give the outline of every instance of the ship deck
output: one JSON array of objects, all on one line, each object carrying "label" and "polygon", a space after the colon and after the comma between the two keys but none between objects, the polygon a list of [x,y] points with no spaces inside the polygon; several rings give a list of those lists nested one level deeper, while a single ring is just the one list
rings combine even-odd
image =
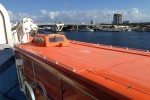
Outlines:
[{"label": "ship deck", "polygon": [[[50,60],[51,61],[53,60],[57,62],[56,64],[62,64],[68,66],[68,71],[69,70],[76,74],[77,74],[83,77],[81,78],[90,84],[93,85],[97,88],[101,88],[99,84],[125,96],[128,95],[130,99],[131,98],[133,99],[146,98],[144,99],[150,98],[150,78],[149,80],[150,72],[150,53],[148,52],[133,50],[108,46],[101,45],[88,43],[81,42],[71,41],[69,47],[48,47],[48,48],[36,46],[30,43],[28,44],[18,44],[17,47],[23,50],[36,55],[42,57],[46,60]],[[62,66],[62,68],[67,68],[67,67]],[[104,91],[108,91],[106,90],[104,89]]]}]

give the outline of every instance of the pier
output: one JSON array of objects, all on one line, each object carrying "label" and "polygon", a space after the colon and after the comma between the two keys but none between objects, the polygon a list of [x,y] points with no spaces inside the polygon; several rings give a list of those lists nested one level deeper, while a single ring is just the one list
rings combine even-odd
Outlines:
[{"label": "pier", "polygon": [[[107,32],[114,31],[130,31],[145,32],[149,32],[150,30],[150,23],[131,23],[118,25],[110,24],[104,24],[106,23],[100,24],[91,24],[93,23],[89,24],[82,23],[80,24],[68,23],[64,23],[63,29],[61,30],[66,31],[80,31],[78,30],[82,29],[86,27],[90,27],[89,28],[94,30],[95,31],[109,31]],[[37,24],[40,29],[42,29],[46,27],[52,27],[56,26],[56,23],[41,23]]]},{"label": "pier", "polygon": [[[69,23],[65,23],[63,29],[63,30],[68,31],[79,31],[77,30],[81,29],[85,27],[88,27],[94,29],[94,27],[98,26],[97,25],[91,24],[75,24]],[[39,27],[39,28],[52,27],[57,23],[41,23],[36,25],[40,26]]]},{"label": "pier", "polygon": [[[87,27],[91,28],[92,29],[96,30],[100,28],[110,28],[114,26],[111,24],[82,24],[84,23],[79,24],[67,23],[65,23],[63,29],[63,31],[79,31],[79,30],[84,28]],[[42,29],[46,27],[54,27],[56,23],[39,23],[41,24],[37,24],[39,28],[43,28]]]}]

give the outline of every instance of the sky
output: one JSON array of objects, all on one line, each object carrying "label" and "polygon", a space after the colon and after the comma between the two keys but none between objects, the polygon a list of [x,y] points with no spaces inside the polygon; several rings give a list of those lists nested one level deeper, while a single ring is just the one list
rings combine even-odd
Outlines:
[{"label": "sky", "polygon": [[36,23],[52,23],[56,22],[73,23],[90,23],[92,19],[93,20],[97,23],[110,23],[112,22],[114,13],[120,13],[123,15],[123,19],[124,21],[137,22],[150,22],[150,0],[0,0],[0,3],[5,7],[9,14],[11,22],[14,23],[19,21],[23,18],[25,17],[29,17],[33,19]]}]

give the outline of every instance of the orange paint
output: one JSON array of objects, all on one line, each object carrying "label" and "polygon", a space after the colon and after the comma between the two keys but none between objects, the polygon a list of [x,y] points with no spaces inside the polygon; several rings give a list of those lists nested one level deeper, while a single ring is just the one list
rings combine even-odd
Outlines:
[{"label": "orange paint", "polygon": [[[64,35],[36,35],[33,40],[33,42],[26,44],[19,44],[15,46],[15,47],[17,51],[26,52],[30,55],[32,54],[36,57],[39,57],[36,59],[45,59],[45,61],[48,61],[54,64],[54,68],[66,73],[67,73],[72,76],[77,78],[77,80],[81,80],[89,87],[88,89],[92,91],[94,95],[94,91],[93,89],[94,87],[96,92],[97,90],[102,91],[108,95],[114,97],[118,99],[128,99],[145,100],[149,100],[150,98],[150,53],[148,52],[134,50],[119,48],[108,46],[94,44],[81,42],[71,41],[70,42],[66,39]],[[64,41],[51,43],[51,41],[53,41],[49,39],[54,37],[61,37],[65,40]],[[36,41],[37,37],[39,37],[44,38],[44,42],[42,42]],[[95,95],[99,93],[95,92]]]},{"label": "orange paint", "polygon": [[34,36],[33,41],[33,43],[38,45],[41,46],[48,47],[59,46],[60,47],[65,46],[69,46],[69,42],[64,35],[60,34],[54,34],[48,35],[40,34],[36,34],[38,35]]}]

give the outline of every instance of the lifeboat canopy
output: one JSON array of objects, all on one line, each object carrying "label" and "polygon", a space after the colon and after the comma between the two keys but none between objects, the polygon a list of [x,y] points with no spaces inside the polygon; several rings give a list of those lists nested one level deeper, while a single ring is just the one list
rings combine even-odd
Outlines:
[{"label": "lifeboat canopy", "polygon": [[64,34],[48,34],[50,35],[42,34],[36,34],[33,38],[32,43],[33,43],[39,46],[48,47],[65,47],[70,45],[69,41],[67,39]]}]

